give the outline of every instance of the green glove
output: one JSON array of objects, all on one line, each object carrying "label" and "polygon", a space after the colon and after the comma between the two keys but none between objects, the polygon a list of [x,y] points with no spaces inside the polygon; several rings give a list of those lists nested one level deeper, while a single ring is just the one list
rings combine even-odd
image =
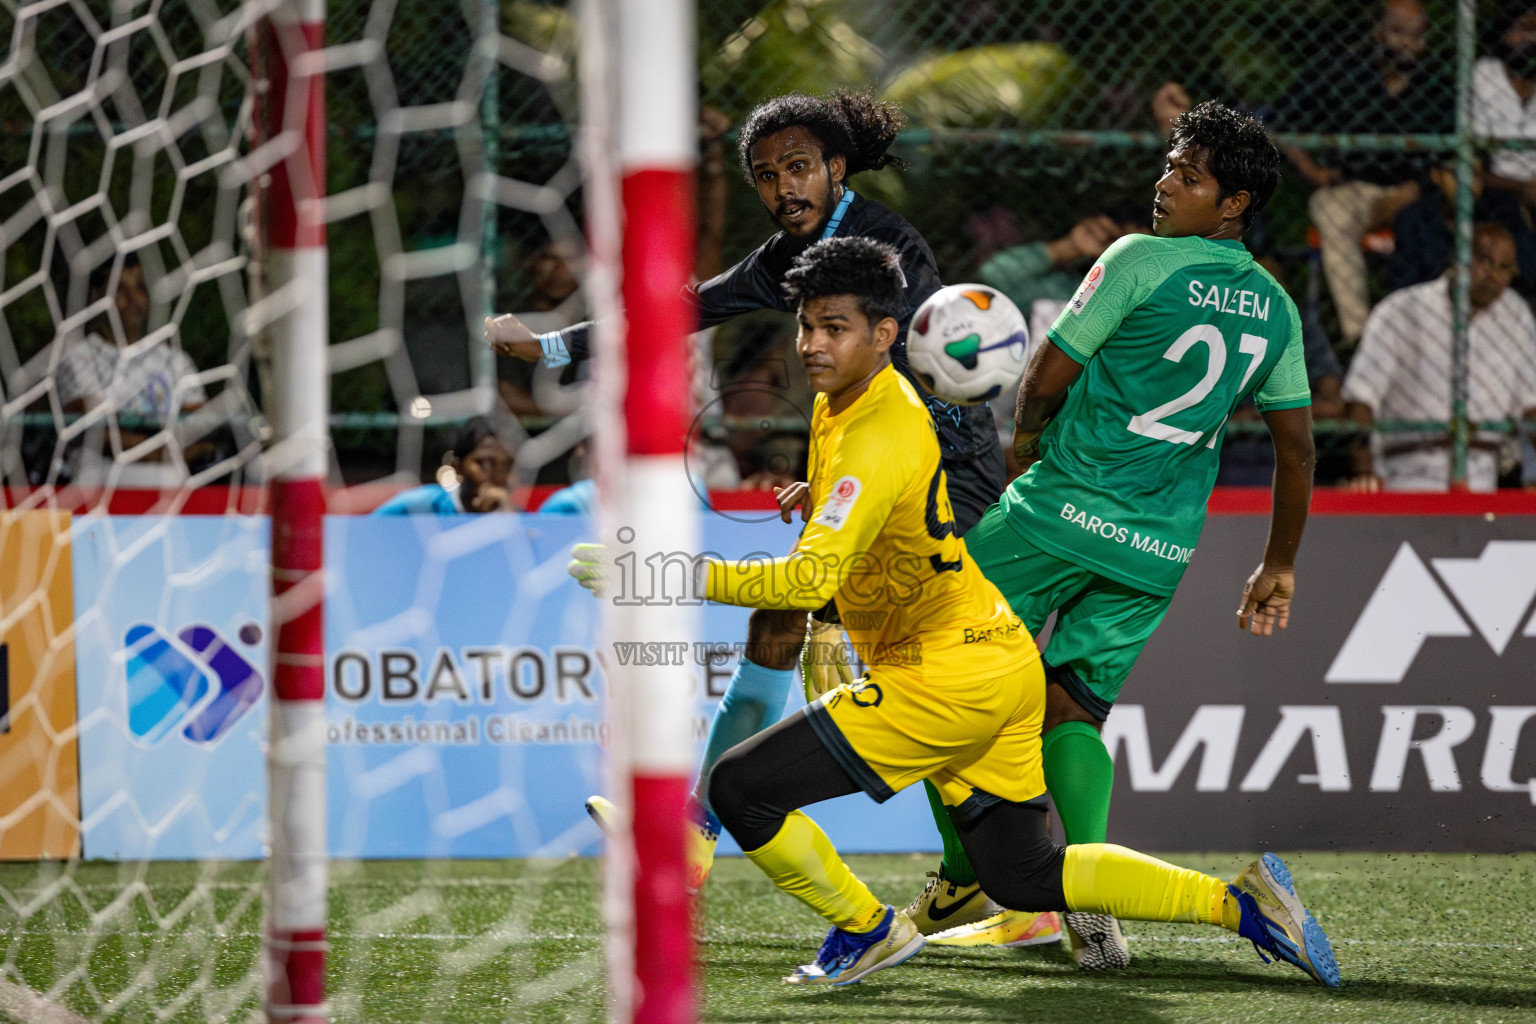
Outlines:
[{"label": "green glove", "polygon": [[839,686],[852,683],[854,678],[842,640],[842,624],[823,622],[812,615],[807,618],[807,631],[801,654],[801,669],[806,701],[810,703]]},{"label": "green glove", "polygon": [[597,596],[601,596],[606,584],[608,561],[606,545],[599,543],[578,543],[571,548],[572,558],[567,567],[568,574],[577,580],[581,586]]}]

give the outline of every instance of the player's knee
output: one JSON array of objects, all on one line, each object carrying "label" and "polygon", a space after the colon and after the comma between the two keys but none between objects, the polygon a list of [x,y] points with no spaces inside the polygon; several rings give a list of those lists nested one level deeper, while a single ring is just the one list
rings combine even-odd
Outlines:
[{"label": "player's knee", "polygon": [[1067,909],[1063,884],[1064,848],[1049,844],[1031,852],[1024,863],[1016,862],[1006,870],[987,870],[976,864],[978,880],[989,898],[1007,909],[1030,912],[1059,911]]},{"label": "player's knee", "polygon": [[1083,706],[1069,688],[1066,676],[1072,671],[1064,666],[1048,666],[1044,672],[1049,684],[1046,689],[1046,704],[1042,726],[1042,734],[1047,734],[1056,727],[1067,722],[1082,722],[1102,731],[1103,721],[1089,709]]},{"label": "player's knee", "polygon": [[1016,804],[1001,802],[970,822],[957,822],[962,840],[982,888],[992,900],[1009,909],[1034,912],[1066,909],[1063,881],[1065,849],[1050,839],[1043,808],[1031,803]]},{"label": "player's knee", "polygon": [[738,748],[732,748],[711,768],[708,797],[711,807],[723,826],[744,850],[756,849],[772,839],[783,822],[784,814],[771,807],[758,784],[760,773],[754,772]]},{"label": "player's knee", "polygon": [[749,619],[746,657],[754,663],[766,668],[782,670],[793,669],[797,663],[806,628],[806,614],[802,611],[785,611],[758,609],[752,612]]},{"label": "player's knee", "polygon": [[1097,730],[1102,731],[1103,723],[1078,704],[1058,686],[1052,686],[1047,688],[1047,704],[1042,725],[1042,735],[1047,735],[1057,727],[1070,722],[1086,724]]}]

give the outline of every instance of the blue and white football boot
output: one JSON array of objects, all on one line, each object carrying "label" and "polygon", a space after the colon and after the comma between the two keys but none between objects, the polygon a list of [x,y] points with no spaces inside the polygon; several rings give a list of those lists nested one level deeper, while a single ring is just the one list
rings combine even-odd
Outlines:
[{"label": "blue and white football boot", "polygon": [[1269,962],[1266,952],[1300,969],[1324,986],[1335,987],[1340,984],[1340,973],[1327,936],[1296,895],[1291,874],[1281,859],[1273,853],[1267,853],[1246,868],[1227,886],[1243,910],[1238,935],[1252,941],[1265,963]]},{"label": "blue and white football boot", "polygon": [[926,940],[909,918],[888,905],[879,925],[870,932],[859,934],[850,933],[835,927],[829,930],[814,963],[797,967],[793,974],[782,979],[787,983],[813,985],[847,985],[855,983],[877,971],[897,965],[915,954],[922,948]]}]

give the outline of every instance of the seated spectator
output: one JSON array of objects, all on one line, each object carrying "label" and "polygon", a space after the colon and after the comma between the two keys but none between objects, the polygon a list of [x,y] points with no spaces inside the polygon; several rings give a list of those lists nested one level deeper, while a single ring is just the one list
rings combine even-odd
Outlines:
[{"label": "seated spectator", "polygon": [[1158,130],[1165,138],[1170,137],[1174,120],[1191,109],[1193,104],[1190,96],[1182,83],[1175,81],[1165,81],[1150,100],[1150,109]]},{"label": "seated spectator", "polygon": [[[1425,282],[1440,276],[1453,259],[1455,242],[1456,180],[1454,160],[1433,167],[1430,173],[1431,186],[1420,199],[1402,209],[1394,221],[1395,246],[1387,268],[1393,289]],[[1473,179],[1474,220],[1498,222],[1504,226],[1515,240],[1520,279],[1536,286],[1536,237],[1527,224],[1517,200],[1507,193],[1484,190],[1485,177],[1480,161]]]},{"label": "seated spectator", "polygon": [[574,479],[573,483],[552,493],[536,510],[541,514],[584,515],[595,515],[597,511],[597,491],[595,481],[586,475],[589,463],[589,442],[584,439],[573,447],[568,464]]},{"label": "seated spectator", "polygon": [[[1151,233],[1150,204],[1118,203],[1078,221],[1068,233],[1053,241],[1027,243],[1000,250],[980,265],[976,278],[1006,294],[1025,316],[1032,342],[1042,338],[1080,285],[1087,263],[1097,258],[1117,239],[1128,233]],[[989,403],[1004,453],[1007,479],[1012,480],[1022,471],[1013,453],[1012,438],[1014,408],[1011,394],[1004,399]]]},{"label": "seated spectator", "polygon": [[1003,291],[1028,318],[1036,299],[1046,299],[1063,304],[1069,300],[1080,284],[1086,263],[1095,259],[1117,239],[1128,233],[1151,233],[1150,203],[1134,204],[1123,202],[1078,221],[1068,233],[1052,241],[1033,242],[1002,249],[983,262],[977,272],[977,280]]},{"label": "seated spectator", "polygon": [[[1449,423],[1452,415],[1452,269],[1436,280],[1390,293],[1372,312],[1344,383],[1343,395],[1356,422],[1369,430],[1377,420],[1435,421]],[[1467,415],[1474,422],[1536,417],[1536,320],[1526,302],[1508,287],[1516,272],[1515,245],[1506,227],[1482,221],[1475,226],[1470,286],[1472,315],[1469,331]],[[1373,433],[1369,444],[1357,449],[1353,490],[1444,491],[1450,486],[1453,453],[1448,431]],[[1467,483],[1472,491],[1491,491],[1497,486],[1501,433],[1475,430],[1467,454]]]},{"label": "seated spectator", "polygon": [[[114,295],[116,324],[110,316],[99,317],[84,336],[66,340],[53,373],[58,400],[65,414],[87,413],[101,407],[117,419],[120,449],[127,452],[176,424],[180,414],[202,407],[207,398],[193,361],[171,338],[138,350],[148,321],[150,301],[144,270],[135,254],[126,255]],[[180,452],[175,447],[173,434],[166,434],[167,444],[141,454],[136,460],[116,467],[119,486],[172,487],[185,479],[184,464],[200,454],[195,451]],[[75,483],[98,485],[106,483],[112,470],[113,448],[105,431],[89,430],[73,474]],[[112,269],[110,263],[92,274],[89,296],[93,304],[104,295]]]},{"label": "seated spectator", "polygon": [[[1297,76],[1296,83],[1277,103],[1268,127],[1275,131],[1333,133],[1436,133],[1454,130],[1454,95],[1442,76],[1424,59],[1428,24],[1419,0],[1387,0],[1370,34],[1370,44],[1364,51],[1324,52]],[[1420,158],[1408,152],[1341,152],[1322,166],[1306,151],[1292,146],[1285,152],[1300,173],[1316,189],[1309,202],[1309,213],[1320,237],[1323,267],[1337,313],[1343,344],[1352,347],[1361,335],[1370,308],[1362,236],[1392,223],[1398,211],[1419,197]]]},{"label": "seated spectator", "polygon": [[719,365],[719,400],[709,411],[718,410],[720,431],[706,430],[705,438],[714,443],[689,452],[690,471],[703,490],[770,490],[804,478],[810,398],[794,352],[792,327],[777,317],[758,316],[733,325],[727,357]]},{"label": "seated spectator", "polygon": [[466,423],[453,448],[448,463],[439,473],[439,480],[398,494],[375,510],[374,515],[445,515],[514,511],[508,486],[515,458],[498,439],[489,422],[480,416]]},{"label": "seated spectator", "polygon": [[[1511,3],[1496,21],[1492,55],[1478,60],[1473,68],[1472,125],[1477,135],[1506,139],[1536,139],[1536,3]],[[1510,196],[1529,210],[1536,210],[1536,151],[1493,150],[1486,182],[1490,189]]]},{"label": "seated spectator", "polygon": [[597,493],[595,481],[587,477],[553,493],[538,509],[539,514],[582,515],[594,515],[597,510]]},{"label": "seated spectator", "polygon": [[[1302,330],[1304,362],[1312,395],[1312,416],[1314,421],[1343,419],[1346,411],[1341,395],[1343,369],[1324,329],[1314,314],[1299,306],[1302,311]],[[1270,486],[1274,471],[1274,448],[1267,435],[1236,435],[1230,430],[1223,441],[1217,484],[1224,486]],[[1235,409],[1231,418],[1232,423],[1260,423],[1262,419],[1251,396]],[[1278,280],[1282,279],[1283,268],[1273,254],[1256,255],[1256,261]]]}]

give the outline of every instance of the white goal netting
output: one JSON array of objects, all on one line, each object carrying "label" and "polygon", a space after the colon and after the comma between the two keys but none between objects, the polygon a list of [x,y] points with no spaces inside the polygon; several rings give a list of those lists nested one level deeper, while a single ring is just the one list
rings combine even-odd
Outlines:
[{"label": "white goal netting", "polygon": [[[294,130],[254,143],[253,28],[275,4],[226,0],[46,0],[0,4],[0,192],[0,480],[6,488],[0,520],[0,1020],[245,1020],[261,1016],[270,643],[275,631],[264,486],[280,462],[265,411],[284,386],[267,359],[268,331],[295,303],[263,274],[260,189],[295,143]],[[571,601],[563,564],[584,520],[532,530],[510,516],[455,521],[338,517],[326,524],[330,889],[328,1004],[334,1018],[428,1021],[590,1019],[603,968],[596,863],[566,858],[598,850],[598,832],[581,810],[607,740],[591,610]],[[574,11],[538,3],[403,4],[387,0],[334,0],[317,60],[327,91],[331,480],[339,510],[366,509],[392,489],[433,477],[468,419],[481,415],[514,459],[514,485],[566,460],[587,431],[573,374],[494,362],[479,336],[486,312],[522,309],[540,330],[583,319]]]}]

